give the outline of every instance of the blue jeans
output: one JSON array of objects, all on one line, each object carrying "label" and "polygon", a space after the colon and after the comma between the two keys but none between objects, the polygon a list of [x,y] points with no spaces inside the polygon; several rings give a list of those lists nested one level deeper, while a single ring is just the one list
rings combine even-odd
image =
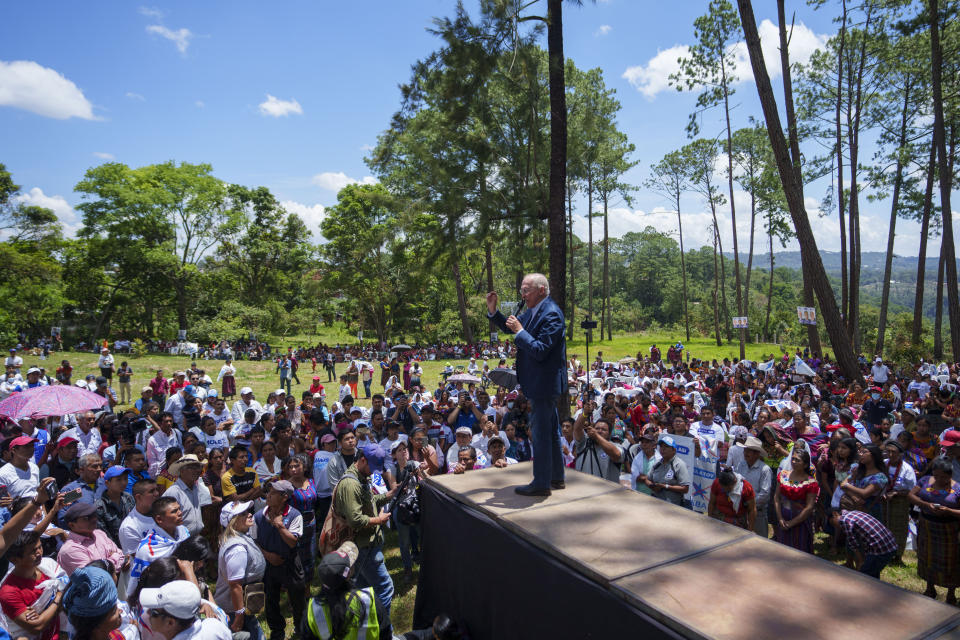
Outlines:
[{"label": "blue jeans", "polygon": [[533,468],[534,476],[530,486],[536,489],[548,489],[551,482],[561,482],[564,478],[564,469],[560,441],[559,419],[557,409],[557,397],[529,399],[532,405],[532,413],[530,419],[531,434],[533,441]]},{"label": "blue jeans", "polygon": [[281,376],[280,381],[280,389],[285,389],[287,395],[291,395],[291,378]]},{"label": "blue jeans", "polygon": [[370,380],[365,380],[363,381],[363,385],[365,390],[365,394],[368,399],[371,397],[371,389],[372,379]]},{"label": "blue jeans", "polygon": [[[245,632],[249,634],[249,640],[265,640],[265,635],[262,630],[257,619],[256,615],[250,614],[244,616],[244,622],[241,632]],[[236,615],[232,613],[228,615],[231,626]],[[296,621],[297,628],[299,628],[300,621]]]},{"label": "blue jeans", "polygon": [[391,604],[394,593],[394,585],[385,564],[381,546],[371,546],[359,549],[359,554],[355,566],[357,586],[361,588],[372,586],[376,596],[380,601],[386,613],[387,622],[389,622]]},{"label": "blue jeans", "polygon": [[863,573],[879,579],[882,569],[893,559],[894,552],[877,555],[866,555],[859,571]]},{"label": "blue jeans", "polygon": [[400,523],[395,514],[392,519],[398,534],[398,542],[403,566],[405,570],[412,570],[412,566],[413,558],[419,558],[419,525],[407,525]]}]

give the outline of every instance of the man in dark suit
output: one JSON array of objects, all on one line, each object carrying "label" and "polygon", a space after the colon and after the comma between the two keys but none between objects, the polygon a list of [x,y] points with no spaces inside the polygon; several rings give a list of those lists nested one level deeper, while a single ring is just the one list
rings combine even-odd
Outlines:
[{"label": "man in dark suit", "polygon": [[514,489],[521,495],[542,496],[550,495],[552,489],[564,489],[564,479],[557,407],[558,398],[567,393],[565,354],[564,316],[562,310],[549,296],[549,285],[545,275],[534,273],[524,276],[520,290],[526,309],[518,318],[513,315],[505,318],[498,310],[498,295],[494,292],[487,293],[488,316],[503,330],[514,334],[514,342],[518,350],[517,365],[518,381],[524,394],[532,404],[531,426],[534,458],[534,477],[531,484]]}]

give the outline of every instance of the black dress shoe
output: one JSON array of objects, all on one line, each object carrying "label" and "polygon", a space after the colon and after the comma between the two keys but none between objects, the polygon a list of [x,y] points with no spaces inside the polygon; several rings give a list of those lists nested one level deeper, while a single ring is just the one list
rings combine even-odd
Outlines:
[{"label": "black dress shoe", "polygon": [[515,492],[520,495],[529,496],[550,496],[552,491],[548,488],[536,488],[529,485],[514,488]]},{"label": "black dress shoe", "polygon": [[558,481],[554,482],[551,482],[551,489],[556,490],[561,490],[565,489],[565,482],[563,481]]}]

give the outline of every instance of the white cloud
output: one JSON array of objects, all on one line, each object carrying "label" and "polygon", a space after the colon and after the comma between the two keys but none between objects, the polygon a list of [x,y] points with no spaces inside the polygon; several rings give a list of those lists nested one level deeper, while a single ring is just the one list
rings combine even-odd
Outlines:
[{"label": "white cloud", "polygon": [[[789,50],[791,64],[799,63],[804,64],[808,62],[812,54],[818,49],[824,46],[829,36],[825,34],[819,36],[801,22],[794,26],[790,39]],[[781,73],[779,42],[779,30],[778,26],[766,18],[758,27],[764,59],[771,79],[779,77]],[[736,63],[735,72],[741,82],[753,80],[752,67],[745,42],[739,42],[731,47]]]},{"label": "white cloud", "polygon": [[309,230],[316,236],[323,238],[320,229],[320,225],[325,217],[326,211],[325,207],[320,204],[308,205],[294,201],[281,201],[280,204],[283,209],[290,213],[298,215],[302,219]]},{"label": "white cloud", "polygon": [[0,106],[9,106],[26,110],[42,116],[58,119],[68,119],[74,117],[90,120],[95,120],[91,104],[77,86],[58,72],[32,61],[0,62]]},{"label": "white cloud", "polygon": [[64,234],[73,238],[82,225],[82,221],[80,217],[61,195],[47,196],[39,187],[33,187],[29,192],[18,195],[15,200],[20,203],[30,206],[37,206],[52,209],[63,226]]},{"label": "white cloud", "polygon": [[159,9],[155,7],[151,7],[141,6],[139,9],[139,13],[142,15],[153,18],[158,20],[163,18],[163,13]]},{"label": "white cloud", "polygon": [[680,68],[679,59],[687,56],[689,49],[686,45],[677,45],[667,49],[661,50],[645,65],[631,66],[626,69],[622,76],[641,93],[649,99],[655,98],[656,94],[670,87],[669,80],[670,75],[678,72]]},{"label": "white cloud", "polygon": [[311,182],[322,188],[336,193],[349,184],[362,184],[367,185],[376,184],[377,180],[371,176],[366,176],[360,180],[348,176],[342,172],[325,172],[314,175]]},{"label": "white cloud", "polygon": [[[622,76],[650,100],[660,92],[670,88],[669,75],[677,73],[680,69],[679,59],[688,55],[689,49],[688,45],[676,45],[668,49],[660,51],[644,65],[631,66],[626,69]],[[794,26],[790,42],[790,63],[806,63],[814,51],[823,46],[827,39],[828,35],[818,35],[801,22]],[[761,22],[758,29],[767,70],[771,78],[779,78],[781,71],[779,52],[779,27],[767,18]],[[745,42],[740,41],[730,46],[735,62],[734,73],[740,82],[752,81],[753,77],[751,65]]]},{"label": "white cloud", "polygon": [[302,115],[303,111],[299,102],[295,99],[287,100],[281,100],[267,93],[267,100],[259,104],[259,110],[261,115],[275,117],[283,117],[293,113]]},{"label": "white cloud", "polygon": [[365,144],[361,145],[360,150],[366,152],[374,150],[375,146],[368,144]]},{"label": "white cloud", "polygon": [[199,100],[198,100],[196,101],[195,102],[195,106],[199,108],[203,108],[205,107],[205,103],[203,101]]},{"label": "white cloud", "polygon": [[173,42],[180,53],[185,54],[191,39],[194,35],[188,28],[181,28],[175,31],[161,25],[150,25],[146,27],[146,32],[158,35]]},{"label": "white cloud", "polygon": [[116,158],[113,154],[105,152],[94,152],[93,155],[98,158],[106,160],[113,160]]},{"label": "white cloud", "polygon": [[609,34],[612,30],[612,26],[607,24],[601,26],[594,32],[594,36],[605,36]]},{"label": "white cloud", "polygon": [[133,100],[140,101],[146,101],[146,98],[142,95],[138,93],[132,92],[126,92],[125,97]]}]

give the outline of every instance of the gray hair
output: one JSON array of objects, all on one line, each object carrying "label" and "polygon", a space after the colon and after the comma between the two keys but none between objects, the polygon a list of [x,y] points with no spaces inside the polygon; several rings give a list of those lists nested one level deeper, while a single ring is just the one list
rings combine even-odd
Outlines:
[{"label": "gray hair", "polygon": [[477,459],[478,455],[477,456],[477,451],[475,447],[468,445],[459,447],[458,452],[465,452],[463,451],[469,452],[471,459]]},{"label": "gray hair", "polygon": [[546,276],[540,273],[530,273],[525,276],[525,279],[530,281],[536,287],[544,289],[546,295],[550,295],[550,288],[548,280]]},{"label": "gray hair", "polygon": [[77,463],[80,468],[85,468],[90,466],[91,464],[100,463],[101,459],[99,455],[91,453],[82,455]]}]

